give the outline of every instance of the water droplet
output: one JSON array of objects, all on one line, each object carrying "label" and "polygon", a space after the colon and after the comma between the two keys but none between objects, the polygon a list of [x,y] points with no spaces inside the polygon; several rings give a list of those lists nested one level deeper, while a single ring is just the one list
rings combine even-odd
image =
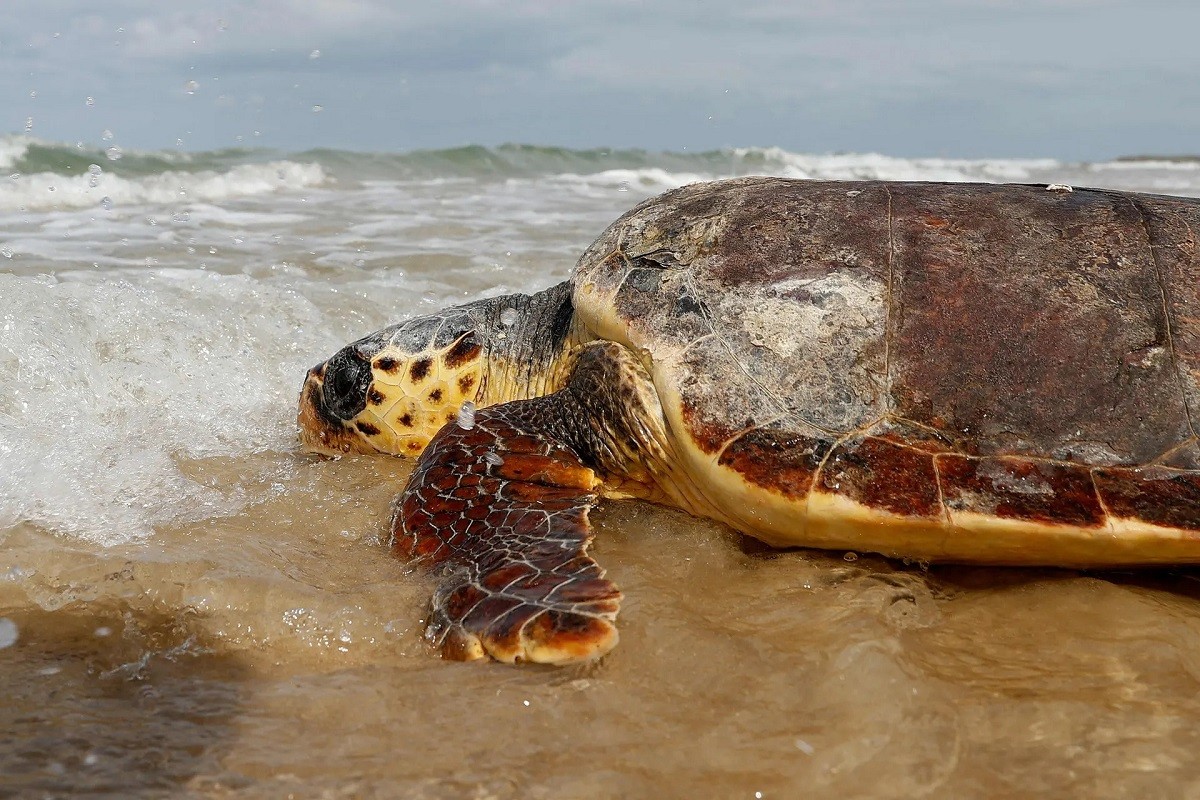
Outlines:
[{"label": "water droplet", "polygon": [[114,161],[121,159],[123,155],[121,148],[115,145],[105,148],[105,155],[109,160]]},{"label": "water droplet", "polygon": [[177,212],[172,215],[172,220],[177,223],[187,223],[190,219],[190,211],[183,211]]},{"label": "water droplet", "polygon": [[516,322],[519,317],[519,314],[515,308],[507,307],[502,310],[500,317],[501,324],[506,327],[510,327]]},{"label": "water droplet", "polygon": [[25,132],[31,132],[34,122],[33,117],[31,116],[26,118],[24,128]]},{"label": "water droplet", "polygon": [[490,465],[495,466],[500,466],[504,464],[504,459],[499,454],[489,451],[484,456],[484,461]]},{"label": "water droplet", "polygon": [[7,618],[0,618],[0,649],[4,649],[11,646],[16,643],[19,637],[19,631],[15,622]]},{"label": "water droplet", "polygon": [[365,267],[366,262],[362,259],[357,259],[353,262],[353,266],[357,268],[361,268]]},{"label": "water droplet", "polygon": [[47,187],[48,191],[51,192],[55,192],[57,187],[52,185]]},{"label": "water droplet", "polygon": [[529,707],[531,704],[529,700],[522,700],[523,704],[525,707]]},{"label": "water droplet", "polygon": [[15,172],[9,176],[10,180],[15,181],[19,180],[21,177],[21,173]]},{"label": "water droplet", "polygon": [[30,99],[36,99],[37,97],[37,90],[33,90],[28,93],[30,94],[29,95]]},{"label": "water droplet", "polygon": [[91,164],[88,168],[88,185],[91,189],[97,187],[102,173],[102,170],[100,166],[96,164]]},{"label": "water droplet", "polygon": [[101,626],[94,630],[94,635],[101,638],[110,636],[113,632],[111,628],[106,626]]},{"label": "water droplet", "polygon": [[311,109],[313,113],[319,113],[324,110],[322,105],[313,105]]},{"label": "water droplet", "polygon": [[794,743],[796,748],[805,754],[810,756],[815,753],[815,748],[803,739],[796,739]]},{"label": "water droplet", "polygon": [[106,129],[102,132],[101,137],[103,141],[111,141],[114,137],[114,133],[110,130]]},{"label": "water droplet", "polygon": [[186,94],[191,95],[195,94],[199,87],[199,83],[194,80],[188,80],[184,86],[184,90]]},{"label": "water droplet", "polygon": [[309,55],[309,59],[318,59],[321,55],[321,51],[318,49],[313,49]]},{"label": "water droplet", "polygon": [[14,256],[14,252],[9,246],[0,247],[0,256],[3,256],[5,258],[10,259]]},{"label": "water droplet", "polygon": [[858,560],[859,556],[854,552],[846,552],[843,557],[844,561],[849,562],[854,562]]},{"label": "water droplet", "polygon": [[618,184],[617,191],[622,192],[629,192],[629,181],[622,181]]},{"label": "water droplet", "polygon": [[56,674],[62,671],[62,667],[55,665],[51,665],[38,670],[39,675],[47,676]]},{"label": "water droplet", "polygon": [[88,95],[85,100],[85,105],[90,108],[90,107],[94,107],[95,103],[94,97]]},{"label": "water droplet", "polygon": [[106,211],[112,211],[113,203],[110,197],[106,196],[100,200],[100,204],[102,208]]},{"label": "water droplet", "polygon": [[459,427],[466,430],[472,429],[475,425],[476,408],[474,403],[467,401],[462,404],[458,412],[456,420]]}]

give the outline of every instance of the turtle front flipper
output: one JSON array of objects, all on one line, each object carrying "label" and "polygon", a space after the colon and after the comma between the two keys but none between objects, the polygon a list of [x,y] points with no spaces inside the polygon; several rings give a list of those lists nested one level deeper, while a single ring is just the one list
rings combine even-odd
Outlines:
[{"label": "turtle front flipper", "polygon": [[392,526],[392,548],[397,554],[438,572],[441,581],[434,594],[426,635],[449,659],[472,660],[488,656],[502,662],[576,663],[594,660],[609,651],[619,640],[614,623],[622,594],[585,551],[593,538],[588,517],[600,481],[571,448],[553,436],[564,411],[561,400],[552,396],[508,403],[460,415],[458,423],[447,424],[424,451],[404,492],[397,499]]}]

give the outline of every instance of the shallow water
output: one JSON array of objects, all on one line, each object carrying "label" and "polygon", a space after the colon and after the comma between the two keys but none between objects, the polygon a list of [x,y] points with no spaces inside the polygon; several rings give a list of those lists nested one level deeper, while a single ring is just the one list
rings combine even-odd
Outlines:
[{"label": "shallow water", "polygon": [[441,662],[419,637],[430,584],[390,557],[380,542],[389,502],[410,470],[403,460],[365,456],[325,462],[294,450],[294,399],[303,370],[347,340],[406,316],[485,293],[539,288],[566,276],[576,254],[623,208],[683,180],[749,172],[838,177],[1047,181],[1200,194],[1196,162],[947,162],[741,150],[712,154],[577,153],[523,148],[394,156],[235,154],[133,155],[88,173],[90,154],[12,139],[0,151],[14,177],[0,201],[0,489],[0,731],[0,797],[64,795],[243,797],[589,797],[593,796],[770,797],[1179,797],[1200,795],[1200,587],[1193,572],[1087,576],[1075,572],[949,568],[805,551],[769,552],[715,524],[640,503],[610,504],[594,513],[597,558],[624,590],[620,646],[599,665],[568,670]]}]

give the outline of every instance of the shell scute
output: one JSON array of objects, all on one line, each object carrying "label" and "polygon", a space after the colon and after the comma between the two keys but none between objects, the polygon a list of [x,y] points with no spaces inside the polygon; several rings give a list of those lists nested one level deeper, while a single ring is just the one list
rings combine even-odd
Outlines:
[{"label": "shell scute", "polygon": [[1105,468],[1094,470],[1096,487],[1111,516],[1116,520],[1137,520],[1153,525],[1190,531],[1200,537],[1200,474],[1151,467],[1144,469]]},{"label": "shell scute", "polygon": [[816,431],[802,432],[766,427],[747,431],[729,443],[718,460],[719,465],[735,471],[748,482],[797,501],[807,496],[819,467],[833,446],[833,437]]},{"label": "shell scute", "polygon": [[943,495],[953,524],[956,514],[966,512],[999,518],[1071,525],[1082,528],[1106,527],[1107,518],[1098,496],[1088,467],[1069,463],[1039,461],[1017,458],[978,458],[955,455],[941,455],[937,460]]},{"label": "shell scute", "polygon": [[829,494],[838,494],[866,507],[880,509],[899,516],[937,520],[945,517],[938,489],[937,473],[932,454],[873,436],[853,436],[839,442],[827,459],[813,490]]},{"label": "shell scute", "polygon": [[1138,196],[1136,204],[1143,217],[1160,277],[1172,337],[1173,353],[1195,434],[1196,423],[1200,421],[1200,314],[1196,311],[1200,306],[1200,207],[1182,205],[1171,198]]},{"label": "shell scute", "polygon": [[[1172,364],[1169,332],[1154,258],[1138,207],[1121,195],[1079,190],[1066,197],[1030,187],[926,187],[910,185],[893,187],[895,263],[889,336],[891,392],[897,415],[931,426],[942,422],[952,437],[969,441],[971,449],[985,455],[1023,454],[1050,458],[1069,453],[1076,442],[1099,443],[1110,455],[1107,464],[1143,464],[1191,435],[1180,386]],[[921,220],[932,214],[952,224],[932,228]]]}]

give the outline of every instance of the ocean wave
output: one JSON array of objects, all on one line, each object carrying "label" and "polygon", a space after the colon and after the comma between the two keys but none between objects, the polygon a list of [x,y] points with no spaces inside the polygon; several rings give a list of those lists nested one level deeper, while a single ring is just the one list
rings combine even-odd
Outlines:
[{"label": "ocean wave", "polygon": [[329,180],[319,164],[288,161],[273,161],[265,163],[234,166],[224,171],[168,171],[136,177],[124,177],[93,163],[83,174],[67,175],[50,172],[14,175],[0,182],[0,210],[42,210],[108,207],[118,204],[168,204],[193,201],[214,202],[275,192],[318,186]]},{"label": "ocean wave", "polygon": [[[241,179],[269,177],[281,165],[303,165],[303,176],[293,171],[285,180],[297,178],[302,187],[331,178],[357,183],[377,181],[431,182],[557,178],[601,185],[625,182],[660,188],[689,181],[758,174],[798,178],[859,180],[1040,181],[1047,175],[1099,172],[1165,172],[1194,175],[1200,168],[1200,158],[1193,156],[1138,156],[1093,163],[1031,158],[968,159],[933,157],[908,158],[875,153],[802,153],[778,147],[733,147],[700,151],[657,151],[635,148],[573,148],[525,144],[479,145],[398,152],[366,152],[321,148],[294,153],[258,148],[233,148],[201,152],[116,150],[100,146],[48,142],[24,135],[0,136],[0,170],[38,179],[28,195],[40,208],[55,205],[41,194],[51,175],[85,184],[98,166],[103,174],[159,186],[153,179],[172,175],[165,183],[204,182],[204,176],[229,175]],[[214,200],[238,195],[237,187],[215,189],[209,186],[207,196]],[[258,180],[249,180],[251,192],[264,190]]]}]

